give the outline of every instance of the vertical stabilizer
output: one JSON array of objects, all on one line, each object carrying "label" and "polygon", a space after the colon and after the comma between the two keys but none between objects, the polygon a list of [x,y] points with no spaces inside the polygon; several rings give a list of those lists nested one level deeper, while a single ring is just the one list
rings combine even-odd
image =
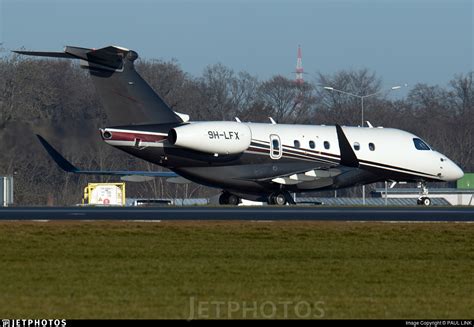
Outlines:
[{"label": "vertical stabilizer", "polygon": [[146,82],[136,71],[134,67],[134,61],[139,57],[135,51],[115,46],[111,46],[99,49],[91,49],[67,46],[63,52],[14,51],[20,54],[47,57],[79,59],[82,68],[88,69],[108,116],[108,124],[115,125],[121,125],[147,123],[173,123],[182,122],[182,119],[171,110],[162,99]]}]

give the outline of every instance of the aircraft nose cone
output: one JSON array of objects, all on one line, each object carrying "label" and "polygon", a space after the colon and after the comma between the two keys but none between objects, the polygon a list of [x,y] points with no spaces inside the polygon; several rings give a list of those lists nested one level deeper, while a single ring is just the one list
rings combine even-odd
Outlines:
[{"label": "aircraft nose cone", "polygon": [[461,168],[451,161],[449,167],[447,174],[446,173],[447,180],[451,181],[455,181],[462,178],[464,175],[464,173]]},{"label": "aircraft nose cone", "polygon": [[463,178],[464,174],[464,173],[460,167],[459,167],[455,164],[454,163],[455,168],[455,172],[454,175],[456,180]]}]

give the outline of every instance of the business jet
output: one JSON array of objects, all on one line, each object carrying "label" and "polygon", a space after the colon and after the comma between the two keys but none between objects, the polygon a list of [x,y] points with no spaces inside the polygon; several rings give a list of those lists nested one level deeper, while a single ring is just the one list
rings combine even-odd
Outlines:
[{"label": "business jet", "polygon": [[169,171],[121,171],[81,170],[69,162],[43,138],[37,135],[41,143],[60,168],[70,173],[112,175],[120,176],[125,180],[143,180],[156,177],[166,177],[179,178],[223,190],[218,201],[222,204],[236,205],[243,199],[262,201],[277,205],[295,204],[289,192],[333,190],[383,181],[400,182],[417,182],[420,188],[419,205],[431,205],[426,183],[452,181],[462,178],[463,172],[453,161],[435,150],[419,137],[403,130],[388,128],[360,127],[279,124],[270,118],[269,124],[237,121],[190,121],[188,115],[173,111],[153,90],[134,69],[134,62],[138,57],[137,52],[122,47],[110,46],[99,49],[91,49],[68,46],[61,52],[14,51],[18,54],[80,60],[81,67],[88,70],[113,126],[101,128],[100,135],[104,142],[134,156],[169,169]]}]

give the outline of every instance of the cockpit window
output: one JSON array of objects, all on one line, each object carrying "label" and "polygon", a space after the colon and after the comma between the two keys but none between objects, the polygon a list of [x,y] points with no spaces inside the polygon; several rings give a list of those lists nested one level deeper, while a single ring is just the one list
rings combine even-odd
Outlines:
[{"label": "cockpit window", "polygon": [[419,150],[431,150],[430,148],[425,142],[418,138],[414,138],[413,141],[416,149]]}]

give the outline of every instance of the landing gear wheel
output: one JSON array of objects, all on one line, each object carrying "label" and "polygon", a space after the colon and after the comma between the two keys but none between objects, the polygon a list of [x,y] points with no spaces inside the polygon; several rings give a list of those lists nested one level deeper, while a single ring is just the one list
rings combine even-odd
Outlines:
[{"label": "landing gear wheel", "polygon": [[229,203],[229,198],[230,194],[225,192],[224,192],[220,195],[219,200],[219,204],[221,205],[225,205]]},{"label": "landing gear wheel", "polygon": [[231,194],[230,194],[228,198],[228,204],[231,205],[238,205],[240,202],[240,198],[238,196]]},{"label": "landing gear wheel", "polygon": [[422,197],[417,200],[417,204],[419,205],[430,206],[432,203],[431,199],[427,197]]},{"label": "landing gear wheel", "polygon": [[285,205],[287,202],[285,194],[281,193],[277,193],[274,197],[274,203],[277,205]]},{"label": "landing gear wheel", "polygon": [[224,205],[238,205],[240,202],[240,198],[237,196],[233,194],[226,192],[224,192],[220,195],[219,200],[219,204]]},{"label": "landing gear wheel", "polygon": [[426,195],[428,195],[428,189],[426,181],[420,181],[418,184],[418,188],[420,188],[420,196],[417,201],[418,206],[419,205],[430,206],[432,202],[430,198]]},{"label": "landing gear wheel", "polygon": [[282,206],[282,205],[286,205],[288,201],[287,202],[287,197],[285,193],[283,192],[277,192],[275,193],[274,193],[269,196],[269,201],[268,199],[269,204],[277,205]]}]

